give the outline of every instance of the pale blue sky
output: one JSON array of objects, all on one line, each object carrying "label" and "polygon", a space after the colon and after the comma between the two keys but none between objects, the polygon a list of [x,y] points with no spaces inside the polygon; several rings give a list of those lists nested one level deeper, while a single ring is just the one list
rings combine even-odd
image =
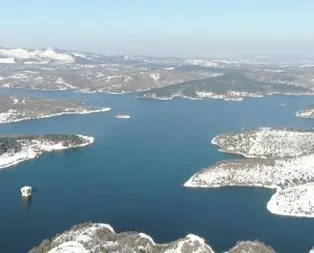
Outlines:
[{"label": "pale blue sky", "polygon": [[79,49],[110,54],[141,54],[199,56],[238,54],[314,54],[314,0],[171,0],[110,0],[9,0],[1,2],[0,29],[0,45],[11,47],[44,47],[52,45],[57,47]]}]

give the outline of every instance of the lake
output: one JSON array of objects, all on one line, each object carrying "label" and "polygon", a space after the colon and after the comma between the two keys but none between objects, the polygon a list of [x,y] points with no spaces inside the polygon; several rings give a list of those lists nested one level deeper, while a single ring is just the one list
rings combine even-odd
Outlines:
[{"label": "lake", "polygon": [[[258,239],[272,246],[276,251],[284,253],[306,253],[314,243],[314,219],[277,216],[266,211],[266,204],[272,194],[272,190],[259,188],[190,189],[182,187],[183,183],[199,170],[221,160],[234,158],[234,155],[220,153],[210,142],[213,137],[221,133],[257,127],[283,127],[310,128],[314,127],[314,120],[306,120],[295,117],[296,111],[314,103],[313,97],[281,96],[273,96],[246,99],[242,102],[229,102],[218,100],[191,101],[182,99],[176,99],[171,101],[141,100],[135,98],[133,94],[122,95],[94,94],[82,94],[70,92],[51,92],[9,89],[1,89],[2,92],[14,95],[27,95],[61,99],[74,99],[84,101],[86,105],[111,107],[113,111],[83,115],[72,115],[0,125],[0,135],[18,135],[57,133],[78,133],[95,137],[95,143],[85,148],[46,153],[38,159],[28,161],[0,171],[0,252],[15,253],[26,252],[46,238],[50,238],[76,224],[88,221],[108,223],[118,232],[134,230],[146,233],[153,237],[156,242],[169,242],[191,233],[204,237],[216,252],[222,252],[235,245],[236,241]],[[26,203],[20,196],[20,187],[24,185],[31,185],[35,190],[32,199]],[[129,114],[132,118],[128,120],[115,119],[114,114]],[[286,107],[279,106],[285,102]]]}]

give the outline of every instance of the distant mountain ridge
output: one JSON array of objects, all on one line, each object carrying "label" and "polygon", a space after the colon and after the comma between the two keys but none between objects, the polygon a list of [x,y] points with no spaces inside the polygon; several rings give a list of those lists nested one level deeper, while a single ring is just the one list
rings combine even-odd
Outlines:
[{"label": "distant mountain ridge", "polygon": [[304,87],[279,83],[262,82],[248,77],[244,73],[236,71],[225,71],[224,73],[213,77],[189,81],[163,87],[148,90],[140,93],[138,98],[167,99],[171,99],[175,97],[180,97],[193,99],[212,98],[216,98],[228,100],[240,100],[246,97],[252,97],[277,94],[286,95],[314,95],[314,92],[310,89]]},{"label": "distant mountain ridge", "polygon": [[22,88],[46,90],[74,90],[78,92],[105,92],[119,94],[130,92],[139,92],[139,97],[145,98],[168,99],[179,97],[194,99],[215,98],[229,100],[241,100],[245,97],[251,97],[276,94],[287,95],[308,95],[314,93],[314,68],[310,67],[314,62],[300,59],[298,65],[294,59],[292,63],[267,63],[264,58],[260,59],[256,58],[237,60],[231,57],[205,58],[164,57],[131,55],[115,55],[111,56],[81,51],[60,49],[52,47],[42,49],[0,48],[0,87],[9,88]]}]

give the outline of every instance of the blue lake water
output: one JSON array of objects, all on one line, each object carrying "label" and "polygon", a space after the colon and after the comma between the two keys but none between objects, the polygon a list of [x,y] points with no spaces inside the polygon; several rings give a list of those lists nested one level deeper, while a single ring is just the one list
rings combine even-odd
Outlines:
[{"label": "blue lake water", "polygon": [[[109,106],[113,111],[94,114],[65,116],[0,125],[0,135],[18,135],[56,133],[79,133],[96,137],[95,144],[85,148],[43,154],[40,159],[32,160],[4,170],[0,170],[0,252],[17,253],[25,252],[45,239],[63,231],[75,224],[87,221],[109,223],[118,231],[134,230],[144,232],[152,236],[156,242],[165,242],[178,239],[189,233],[194,233],[206,239],[216,252],[222,252],[233,246],[239,240],[251,240],[258,239],[270,245],[280,253],[305,253],[314,242],[314,219],[286,217],[273,215],[266,210],[265,206],[273,191],[259,188],[189,189],[181,186],[187,179],[199,170],[220,160],[233,158],[234,156],[220,153],[209,142],[217,134],[260,126],[310,128],[314,127],[314,120],[306,120],[295,117],[295,111],[314,103],[314,97],[273,96],[262,98],[247,99],[242,102],[228,102],[216,100],[193,101],[178,99],[171,101],[137,100],[133,95],[79,94],[68,92],[49,92],[1,89],[2,92],[17,95],[28,95],[62,99],[79,99],[92,106]],[[30,202],[26,203],[22,201],[19,190],[22,185],[32,185],[36,190]],[[130,120],[116,120],[113,115],[122,113],[133,116]],[[286,107],[279,106],[284,102]]]}]

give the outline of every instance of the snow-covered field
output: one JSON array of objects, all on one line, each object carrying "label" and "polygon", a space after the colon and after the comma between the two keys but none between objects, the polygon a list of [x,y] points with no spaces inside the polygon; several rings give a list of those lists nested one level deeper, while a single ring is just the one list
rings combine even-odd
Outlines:
[{"label": "snow-covered field", "polygon": [[43,138],[40,138],[32,140],[26,140],[22,138],[19,142],[23,148],[17,152],[7,152],[1,155],[0,156],[0,169],[6,168],[28,160],[33,159],[39,156],[44,152],[48,152],[65,149],[81,147],[89,145],[94,142],[94,138],[89,136],[77,135],[79,137],[84,140],[84,143],[77,145],[69,146],[65,146],[62,141],[56,142],[50,141]]},{"label": "snow-covered field", "polygon": [[[156,244],[152,238],[144,233],[128,232],[116,233],[110,225],[97,223],[88,223],[75,226],[71,229],[61,234],[49,241],[46,240],[40,245],[29,252],[30,253],[82,253],[111,252],[121,252],[133,253],[140,252],[171,253],[214,253],[213,249],[207,244],[203,238],[192,234],[189,234],[185,237],[173,242],[161,244]],[[271,247],[261,242],[254,241],[242,241],[225,253],[248,252],[276,253]]]},{"label": "snow-covered field", "polygon": [[287,129],[275,129],[261,128],[261,129],[246,131],[241,133],[225,134],[214,138],[212,142],[220,147],[221,151],[238,154],[254,158],[222,161],[193,175],[184,185],[185,187],[210,188],[229,186],[248,186],[272,188],[277,190],[267,205],[267,209],[271,212],[276,214],[303,217],[314,217],[314,154],[313,150],[314,138],[314,133],[305,131],[299,132],[295,130]]}]

